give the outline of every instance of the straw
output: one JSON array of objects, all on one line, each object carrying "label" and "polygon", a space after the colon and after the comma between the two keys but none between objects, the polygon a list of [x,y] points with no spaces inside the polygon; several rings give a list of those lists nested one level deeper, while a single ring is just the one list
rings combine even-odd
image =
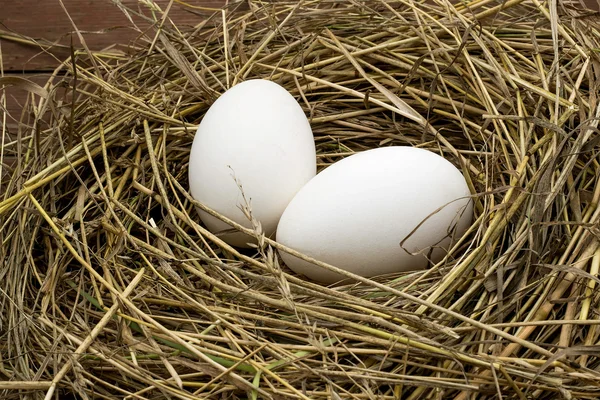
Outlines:
[{"label": "straw", "polygon": [[[254,0],[211,10],[176,0],[163,9],[155,2],[141,2],[139,10],[118,4],[139,35],[126,51],[115,47],[102,51],[74,48],[45,85],[0,76],[3,145],[0,158],[0,398],[126,398],[339,399],[596,398],[600,397],[599,241],[600,196],[599,129],[600,25],[595,14],[568,3],[521,0],[502,2],[479,0],[454,4],[447,0],[263,2]],[[462,171],[472,192],[475,221],[442,261],[426,270],[365,278],[300,254],[265,236],[247,206],[248,225],[239,225],[191,198],[187,182],[190,148],[197,126],[215,99],[232,85],[253,78],[271,79],[286,88],[304,109],[314,133],[319,171],[352,154],[381,146],[414,146],[440,153]],[[329,288],[291,272],[278,257],[284,251],[352,279]],[[256,248],[239,250],[201,224],[198,208],[256,238]],[[15,85],[30,92],[22,117],[7,114],[4,87]],[[178,26],[168,17],[171,7],[184,7],[200,16],[196,27]],[[51,50],[51,44],[0,31],[0,38]],[[152,29],[140,30],[131,16],[150,22]]]}]

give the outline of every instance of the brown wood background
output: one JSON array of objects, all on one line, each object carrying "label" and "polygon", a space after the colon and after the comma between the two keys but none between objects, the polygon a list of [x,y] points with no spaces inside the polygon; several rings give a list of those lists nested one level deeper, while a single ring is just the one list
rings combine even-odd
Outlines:
[{"label": "brown wood background", "polygon": [[[98,50],[114,45],[129,43],[136,38],[136,33],[123,13],[109,0],[62,0],[63,7],[60,0],[0,0],[0,29],[9,35],[24,35],[49,44],[46,53],[35,47],[16,43],[0,37],[1,66],[5,75],[22,76],[42,84],[46,82],[53,69],[58,65],[59,61],[69,56],[69,47],[71,39],[76,47],[80,47],[81,43],[76,35],[70,35],[74,30],[73,24],[83,33],[86,44],[93,50]],[[196,8],[185,7],[174,1],[169,14],[170,18],[179,25],[187,24],[196,25],[215,11],[202,10],[198,7],[218,8],[224,5],[227,0],[189,0],[185,2]],[[9,113],[17,120],[9,120],[7,125],[15,125],[20,115],[27,93],[21,89],[13,87],[7,89],[7,106]],[[148,9],[136,0],[121,0],[123,5],[148,15]],[[600,0],[582,0],[590,9],[599,10]],[[142,28],[149,26],[142,18],[134,16],[134,22]],[[166,9],[170,0],[154,0],[162,9]],[[236,0],[229,0],[232,4]]]},{"label": "brown wood background", "polygon": [[[48,51],[44,52],[33,46],[21,44],[0,37],[1,64],[5,75],[21,76],[42,84],[46,82],[51,73],[61,61],[70,55],[69,47],[72,39],[75,47],[82,47],[78,36],[72,33],[75,25],[82,33],[87,46],[92,50],[99,50],[115,45],[126,45],[135,39],[137,35],[124,13],[109,0],[62,0],[63,8],[59,0],[0,0],[0,28],[4,35],[23,35],[34,39],[42,44],[48,44]],[[187,24],[192,26],[197,24],[215,11],[186,7],[174,2],[168,16],[179,25]],[[14,87],[8,88],[7,109],[12,116],[18,119],[27,94],[24,90]],[[185,2],[195,7],[203,7],[217,9],[225,4],[227,0],[190,0]],[[148,8],[139,4],[139,0],[121,0],[122,5],[149,16]],[[142,30],[150,25],[140,17],[132,15],[134,21]],[[169,0],[154,0],[164,10],[169,6]]]}]

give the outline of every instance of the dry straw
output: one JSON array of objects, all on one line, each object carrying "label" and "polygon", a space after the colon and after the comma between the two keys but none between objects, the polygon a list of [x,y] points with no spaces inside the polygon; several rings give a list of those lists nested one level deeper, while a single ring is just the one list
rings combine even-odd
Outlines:
[{"label": "dry straw", "polygon": [[[19,116],[2,114],[2,159],[15,158],[13,166],[3,165],[0,206],[0,398],[63,398],[73,392],[81,398],[174,399],[222,398],[325,399],[433,399],[502,398],[591,399],[600,397],[599,239],[600,195],[599,133],[600,23],[597,15],[572,4],[531,0],[451,2],[447,1],[307,1],[299,2],[244,2],[215,12],[194,27],[176,26],[154,1],[141,2],[140,9],[121,8],[132,20],[145,18],[154,28],[141,31],[129,52],[73,50],[44,88],[20,79],[2,77],[1,85],[18,84],[32,93],[17,129],[9,131],[6,123]],[[357,151],[389,145],[419,146],[440,153],[464,171],[475,198],[476,222],[444,261],[425,272],[360,280],[356,283],[327,289],[293,274],[280,263],[276,250],[287,250],[255,229],[234,226],[258,237],[258,249],[243,252],[230,247],[200,225],[194,202],[187,192],[187,162],[196,125],[215,98],[234,83],[257,77],[271,79],[286,87],[303,106],[313,125],[320,169]]]}]

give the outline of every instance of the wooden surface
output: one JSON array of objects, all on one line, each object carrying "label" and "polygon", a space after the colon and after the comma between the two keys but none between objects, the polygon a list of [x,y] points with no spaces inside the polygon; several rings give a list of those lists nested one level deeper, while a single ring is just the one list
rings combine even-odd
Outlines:
[{"label": "wooden surface", "polygon": [[[72,34],[75,30],[74,25],[81,31],[86,45],[92,50],[99,50],[118,45],[126,45],[135,40],[138,35],[124,13],[109,0],[62,0],[63,8],[59,0],[20,0],[16,1],[0,0],[0,28],[4,35],[23,35],[34,39],[47,47],[46,53],[33,46],[21,44],[0,37],[1,64],[5,75],[22,76],[44,85],[52,72],[60,62],[69,56],[71,39],[75,47],[81,48],[81,42],[76,34]],[[191,0],[185,2],[195,7],[203,7],[207,9],[185,7],[174,2],[169,12],[169,16],[176,24],[193,26],[198,24],[225,4],[225,0]],[[12,87],[7,90],[7,109],[14,118],[19,118],[27,92],[19,88]],[[120,0],[123,5],[133,10],[131,14],[132,20],[142,29],[148,28],[150,23],[137,13],[149,16],[151,11],[137,0]],[[169,0],[154,0],[163,10],[169,6]]]},{"label": "wooden surface", "polygon": [[[125,14],[109,0],[62,0],[63,8],[59,0],[22,0],[16,1],[0,0],[0,22],[6,30],[38,39],[43,43],[48,42],[66,46],[66,48],[54,47],[51,52],[59,59],[63,59],[69,55],[69,46],[72,32],[75,26],[82,31],[86,44],[94,51],[119,43],[127,43],[135,38],[137,34],[132,28]],[[5,71],[33,71],[53,69],[57,63],[56,58],[29,46],[3,41],[2,46]],[[186,8],[177,3],[173,3],[168,16],[178,24],[196,25],[215,11]],[[188,4],[216,9],[225,4],[225,0],[190,0]],[[137,0],[121,0],[122,4],[136,12],[150,15],[150,11]],[[131,13],[132,20],[141,28],[146,28],[150,25],[142,18]],[[163,9],[167,9],[169,0],[153,0]],[[80,46],[80,40],[74,35],[73,40],[76,47]]]},{"label": "wooden surface", "polygon": [[[22,76],[42,84],[46,82],[51,71],[70,54],[69,47],[72,39],[75,47],[81,47],[81,43],[77,35],[70,33],[75,30],[74,25],[82,32],[84,39],[90,49],[97,50],[120,44],[126,45],[134,40],[137,34],[123,12],[109,0],[61,0],[48,0],[0,0],[0,29],[11,34],[28,36],[48,45],[45,52],[32,46],[20,44],[0,38],[1,64],[5,75]],[[227,0],[189,0],[185,2],[195,8],[185,7],[174,1],[168,16],[178,25],[196,25],[215,11],[200,7],[217,9],[225,4]],[[24,90],[14,87],[8,89],[7,107],[13,118],[18,119],[27,94]],[[138,13],[149,15],[150,11],[137,0],[121,0],[122,4]],[[150,24],[142,17],[131,14],[133,21],[142,29],[147,28]],[[598,10],[600,0],[582,0],[592,9]],[[167,8],[170,0],[153,0],[162,10]],[[7,124],[15,124],[14,119]],[[229,0],[229,3],[235,3],[235,0]]]}]

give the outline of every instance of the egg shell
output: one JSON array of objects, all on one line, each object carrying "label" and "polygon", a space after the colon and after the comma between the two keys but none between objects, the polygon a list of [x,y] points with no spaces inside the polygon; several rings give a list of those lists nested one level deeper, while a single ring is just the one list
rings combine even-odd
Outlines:
[{"label": "egg shell", "polygon": [[[189,178],[190,192],[195,199],[236,222],[250,228],[251,223],[240,208],[245,204],[239,184],[249,202],[253,217],[260,222],[266,235],[272,235],[285,208],[300,188],[316,175],[316,157],[314,140],[309,122],[300,106],[291,94],[279,85],[271,81],[256,79],[237,84],[219,97],[209,109],[200,123],[193,141],[189,163]],[[198,210],[201,218],[209,230],[215,233],[232,230],[229,225],[203,211]],[[245,247],[253,239],[243,233],[223,234],[222,239],[235,246]]]},{"label": "egg shell", "polygon": [[[329,166],[302,188],[290,203],[281,217],[277,231],[278,242],[313,258],[361,276],[367,277],[426,268],[430,260],[437,262],[441,260],[454,240],[465,232],[472,220],[472,203],[469,189],[461,172],[447,160],[437,154],[423,149],[397,146],[370,150],[355,154]],[[344,279],[342,275],[329,271],[281,251],[280,256],[289,268],[316,281],[331,283]]]}]

